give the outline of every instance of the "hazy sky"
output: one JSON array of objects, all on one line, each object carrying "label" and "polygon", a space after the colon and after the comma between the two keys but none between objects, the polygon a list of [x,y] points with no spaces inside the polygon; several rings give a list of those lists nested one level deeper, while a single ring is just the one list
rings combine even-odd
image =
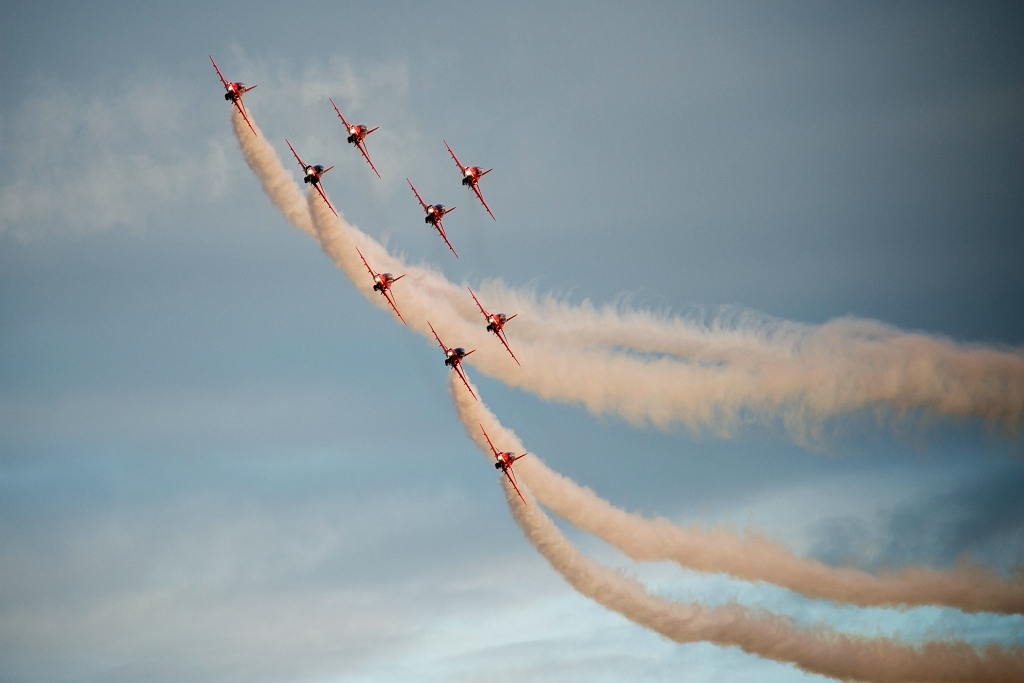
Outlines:
[{"label": "hazy sky", "polygon": [[[671,643],[576,595],[529,546],[509,517],[497,479],[454,419],[440,352],[366,303],[310,239],[290,226],[266,199],[237,149],[211,53],[228,78],[258,84],[245,103],[283,159],[286,136],[309,162],[337,165],[323,185],[349,220],[399,253],[473,285],[488,277],[567,298],[710,316],[724,306],[811,324],[851,315],[974,344],[1024,346],[1024,10],[1016,3],[565,4],[436,6],[277,2],[211,9],[205,5],[7,3],[0,30],[0,681],[824,681],[729,648]],[[1024,562],[1024,469],[1020,439],[977,423],[915,415],[882,425],[866,413],[831,422],[823,453],[800,448],[778,427],[751,427],[733,438],[634,427],[475,377],[488,405],[545,462],[624,508],[677,519],[751,527],[832,564],[951,566],[964,552],[1005,572]],[[839,608],[768,587],[630,562],[599,542],[569,531],[588,554],[641,578],[666,597],[756,605],[855,632],[1024,644],[1024,619],[931,608],[904,611]],[[461,257],[457,262],[423,220],[405,177],[429,200],[459,206],[444,224]],[[368,142],[381,180],[347,144],[328,97],[352,120],[382,127]],[[481,184],[496,223],[461,185],[442,138],[467,162],[496,169]]]}]

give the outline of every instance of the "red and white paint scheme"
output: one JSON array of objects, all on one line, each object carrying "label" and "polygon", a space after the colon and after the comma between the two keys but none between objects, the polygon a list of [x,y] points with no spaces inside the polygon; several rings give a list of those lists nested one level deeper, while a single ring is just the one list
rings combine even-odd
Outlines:
[{"label": "red and white paint scheme", "polygon": [[409,179],[407,177],[407,181],[426,214],[425,219],[426,223],[433,225],[454,255],[458,258],[458,255],[447,238],[443,228],[442,221],[443,217],[455,209],[456,207],[447,208],[441,204],[429,205],[424,202]]},{"label": "red and white paint scheme", "polygon": [[481,423],[480,427],[491,449],[496,460],[495,464],[495,468],[500,470],[506,475],[516,491],[526,505],[526,502],[518,488],[512,469],[512,466],[515,461],[527,455],[527,453],[516,455],[511,452],[502,452],[497,450],[489,438]]},{"label": "red and white paint scheme", "polygon": [[341,113],[336,105],[331,98],[331,103],[346,129],[349,134],[347,141],[357,147],[371,167],[379,179],[380,175],[369,156],[365,146],[364,140],[367,135],[379,129],[379,126],[368,130],[367,126],[359,124],[349,124]]},{"label": "red and white paint scheme", "polygon": [[212,57],[213,56],[209,56],[212,63],[219,76],[226,91],[224,96],[225,100],[233,102],[236,107],[245,120],[254,134],[257,134],[250,120],[249,120],[242,101],[242,96],[247,92],[257,87],[256,85],[246,87],[242,82],[230,82],[225,79]]},{"label": "red and white paint scheme", "polygon": [[390,289],[393,284],[404,277],[405,274],[396,277],[389,273],[377,273],[371,268],[366,259],[358,248],[356,250],[370,274],[374,282],[373,289],[381,293],[391,306],[396,314],[403,323],[407,324],[398,309],[392,297]]},{"label": "red and white paint scheme", "polygon": [[457,373],[464,383],[467,389],[473,397],[478,399],[470,386],[462,368],[461,363],[464,358],[476,350],[467,351],[463,348],[459,347],[454,348],[448,347],[441,341],[438,335],[428,320],[428,325],[445,354],[445,365],[449,366]]},{"label": "red and white paint scheme", "polygon": [[493,220],[497,220],[484,199],[478,186],[480,179],[494,168],[485,170],[478,166],[463,166],[454,153],[446,141],[443,141],[453,159],[458,166],[463,175],[462,184],[472,189]]},{"label": "red and white paint scheme", "polygon": [[327,205],[336,216],[338,215],[329,201],[320,184],[321,177],[335,167],[332,166],[325,169],[322,165],[308,165],[304,163],[288,140],[285,140],[303,171],[304,175],[303,182],[313,185],[317,190]]},{"label": "red and white paint scheme", "polygon": [[489,313],[481,304],[473,292],[471,288],[467,288],[476,304],[484,316],[487,322],[486,330],[495,334],[518,365],[521,365],[515,355],[511,350],[503,332],[503,328],[506,323],[518,315],[507,316],[502,313]]}]

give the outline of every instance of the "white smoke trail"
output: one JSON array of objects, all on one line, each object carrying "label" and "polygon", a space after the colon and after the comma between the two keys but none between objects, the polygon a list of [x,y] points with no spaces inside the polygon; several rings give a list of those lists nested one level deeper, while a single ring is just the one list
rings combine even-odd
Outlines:
[{"label": "white smoke trail", "polygon": [[[770,581],[813,596],[863,605],[896,604],[944,604],[967,610],[1021,612],[1021,582],[1007,582],[977,567],[946,573],[910,568],[893,575],[875,576],[852,569],[835,569],[797,557],[762,537],[744,538],[724,530],[701,531],[680,529],[663,520],[648,520],[620,511],[590,492],[547,470],[539,463],[525,466],[532,485],[545,504],[579,528],[592,532],[636,559],[669,559],[699,571],[721,571],[744,579]],[[615,409],[637,421],[646,418],[666,422],[679,417],[678,404],[663,405],[645,395],[649,392],[662,399],[669,395],[685,399],[687,425],[695,427],[715,421],[715,409],[703,405],[709,391],[729,392],[721,373],[712,368],[692,368],[667,359],[646,361],[604,349],[567,349],[537,338],[516,345],[524,367],[518,367],[499,347],[492,354],[478,353],[470,357],[486,373],[550,399],[583,400],[595,413]],[[483,328],[472,300],[440,274],[426,267],[408,267],[391,257],[380,244],[332,213],[312,188],[306,202],[268,143],[237,126],[243,148],[263,147],[245,154],[274,203],[287,215],[310,215],[321,246],[366,298],[389,311],[385,300],[372,290],[372,282],[356,251],[357,246],[376,270],[408,274],[402,285],[392,292],[409,325],[433,342],[427,323],[429,319],[449,345],[463,344],[485,349],[497,343]],[[733,346],[765,346],[741,339]],[[700,383],[693,381],[693,369],[705,373]]]},{"label": "white smoke trail", "polygon": [[924,407],[939,414],[999,421],[1012,430],[1024,413],[1024,351],[958,343],[936,335],[908,332],[871,320],[841,318],[816,326],[774,319],[748,311],[728,310],[707,321],[695,318],[661,316],[649,311],[609,305],[598,308],[586,301],[578,305],[508,287],[499,282],[486,282],[480,289],[503,310],[520,313],[514,333],[520,338],[549,340],[567,348],[623,348],[643,353],[668,354],[688,362],[746,373],[747,396],[738,393],[730,400],[737,405],[771,404],[775,413],[797,416],[783,404],[801,405],[807,416],[820,419],[882,403],[904,410]]},{"label": "white smoke trail", "polygon": [[[839,679],[889,683],[964,681],[1002,683],[1024,680],[1024,651],[991,646],[979,652],[964,642],[928,642],[918,647],[891,639],[854,637],[823,627],[797,628],[790,619],[734,604],[713,608],[691,603],[672,602],[649,594],[642,584],[580,555],[535,502],[524,465],[536,458],[525,458],[517,466],[528,503],[524,505],[505,478],[501,479],[511,513],[530,542],[576,591],[636,623],[680,643],[707,641],[724,646],[737,646],[751,654],[793,664],[806,671]],[[493,416],[487,427],[493,439],[501,439],[499,447],[522,451],[522,446],[510,431],[502,427]],[[460,414],[477,401],[471,399],[453,372],[448,387]],[[475,442],[477,431],[465,426]],[[491,455],[486,444],[482,445],[485,454]]]},{"label": "white smoke trail", "polygon": [[[784,619],[768,615],[753,616],[738,606],[712,610],[699,606],[679,606],[648,595],[639,584],[581,558],[537,507],[512,509],[532,542],[578,591],[679,642],[702,640],[737,645],[749,651],[833,676],[883,681],[925,680],[1024,680],[1024,666],[1018,653],[990,647],[982,656],[965,644],[930,643],[921,650],[888,641],[856,639],[822,630],[806,631],[796,630]],[[518,382],[507,378],[512,361],[497,353],[504,363],[481,359],[476,365],[488,373],[546,397],[582,402],[595,412],[615,410],[635,422],[649,420],[661,425],[676,420],[695,427],[714,424],[722,406],[709,410],[670,393],[659,394],[658,401],[671,397],[669,409],[656,409],[643,395],[699,371],[707,373],[706,381],[718,381],[713,368],[693,367],[666,359],[646,361],[603,350],[579,349],[571,355],[554,342],[537,340],[518,350],[522,358],[547,371],[522,374]],[[377,270],[406,271],[416,287],[405,288],[399,303],[416,329],[426,334],[427,313],[445,335],[456,333],[449,343],[486,340],[471,304],[466,305],[461,289],[428,268],[409,268],[391,258],[378,243],[328,212],[316,193],[309,193],[304,212],[301,194],[264,138],[239,136],[243,154],[273,202],[299,228],[317,235],[324,249],[371,301],[377,300],[354,250],[359,245]],[[586,385],[584,391],[562,389],[567,380]],[[622,386],[640,383],[642,391],[622,393]],[[672,381],[652,384],[652,380],[674,373]],[[315,219],[309,225],[303,216]],[[597,381],[585,381],[600,374]]]},{"label": "white smoke trail", "polygon": [[290,223],[311,237],[316,238],[316,232],[301,191],[290,174],[286,173],[275,150],[265,139],[250,112],[250,120],[256,135],[249,129],[249,125],[236,108],[232,108],[232,125],[247,165],[252,169],[273,169],[274,172],[255,173],[265,194]]},{"label": "white smoke trail", "polygon": [[[1013,431],[1024,418],[1024,352],[958,345],[940,338],[905,333],[869,321],[839,320],[817,328],[780,322],[758,325],[701,324],[681,319],[664,319],[647,312],[577,306],[534,297],[492,284],[485,290],[492,307],[520,313],[509,335],[523,368],[516,366],[484,328],[481,316],[465,290],[428,267],[410,266],[390,256],[382,246],[315,201],[307,205],[294,181],[263,136],[252,136],[235,115],[235,128],[244,156],[273,203],[297,228],[319,237],[323,249],[371,301],[387,306],[374,291],[354,250],[358,245],[376,270],[408,273],[408,278],[392,291],[408,323],[429,338],[428,318],[448,342],[493,350],[475,354],[467,361],[486,374],[546,399],[582,404],[594,414],[616,413],[634,424],[652,423],[663,427],[678,422],[695,431],[709,430],[726,437],[744,423],[781,421],[794,440],[805,445],[820,443],[822,422],[837,415],[887,405],[901,411],[922,408],[938,414],[998,421]],[[615,347],[667,355],[641,358]]]},{"label": "white smoke trail", "polygon": [[[1008,580],[979,565],[963,565],[948,573],[913,566],[877,576],[854,568],[833,568],[813,559],[799,557],[763,535],[742,537],[734,531],[718,527],[707,530],[698,527],[682,528],[663,518],[650,519],[618,509],[588,489],[549,469],[537,456],[533,455],[518,461],[514,470],[541,503],[577,528],[598,537],[636,561],[673,561],[683,567],[702,572],[721,572],[743,580],[768,582],[814,598],[854,604],[862,607],[944,605],[971,612],[986,611],[1008,614],[1024,613],[1024,574]],[[484,404],[463,392],[453,392],[454,406],[467,434],[485,454],[490,452],[479,425],[483,425],[498,448],[522,452],[524,448],[512,431],[504,427]]]},{"label": "white smoke trail", "polygon": [[778,661],[791,663],[806,671],[839,679],[892,683],[963,681],[1001,683],[1024,681],[1024,657],[1018,652],[991,645],[980,652],[963,642],[930,642],[918,647],[886,639],[853,637],[824,628],[800,629],[784,618],[731,605],[715,608],[672,602],[649,595],[641,584],[580,556],[537,505],[524,505],[507,493],[508,503],[517,522],[533,545],[578,592],[637,623],[677,642],[707,641],[724,646],[738,646],[746,652]]}]

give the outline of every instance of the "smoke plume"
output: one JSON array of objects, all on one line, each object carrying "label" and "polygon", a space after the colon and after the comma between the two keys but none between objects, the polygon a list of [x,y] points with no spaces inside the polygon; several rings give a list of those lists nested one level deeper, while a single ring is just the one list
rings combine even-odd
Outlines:
[{"label": "smoke plume", "polygon": [[[491,307],[520,306],[517,333],[510,339],[524,365],[520,369],[505,353],[476,353],[469,359],[479,371],[547,399],[581,403],[596,414],[616,413],[635,423],[672,424],[727,433],[743,422],[781,419],[795,439],[806,441],[825,418],[886,403],[900,411],[921,408],[941,414],[1001,421],[1013,430],[1024,415],[1024,353],[965,346],[926,335],[912,335],[867,322],[839,321],[817,328],[785,324],[706,324],[636,312],[542,300],[492,284],[484,292]],[[716,608],[675,603],[647,594],[642,585],[580,556],[536,504],[524,506],[509,498],[514,517],[533,544],[568,582],[584,595],[680,643],[702,640],[728,645],[833,677],[873,681],[1024,681],[1024,662],[1020,652],[992,646],[980,653],[964,643],[928,643],[919,648],[889,640],[852,637],[821,628],[800,630],[785,618],[732,605]],[[992,595],[1007,588],[965,590],[964,577],[925,571],[877,577],[852,570],[836,570],[800,558],[762,538],[744,539],[730,532],[683,530],[664,520],[648,520],[618,510],[589,491],[548,470],[534,457],[518,465],[530,498],[535,493],[558,514],[640,559],[670,559],[702,571],[725,571],[741,578],[772,581],[810,595],[867,604],[917,604],[933,601],[975,609],[1020,610],[1019,585],[1015,596]],[[274,205],[298,228],[318,239],[324,251],[369,300],[385,307],[355,250],[358,246],[374,269],[409,276],[392,292],[410,327],[430,339],[428,319],[448,343],[484,348],[495,344],[467,292],[427,266],[410,266],[390,256],[384,247],[330,211],[312,187],[305,197],[263,136],[252,136],[237,113],[232,121],[245,158]],[[480,403],[480,422],[491,423],[503,446],[521,447]],[[459,408],[471,437],[469,402]],[[458,406],[461,385],[451,387]]]},{"label": "smoke plume", "polygon": [[[863,606],[905,606],[944,605],[970,612],[985,611],[1009,614],[1024,613],[1024,575],[1007,581],[983,566],[963,564],[953,571],[943,572],[917,567],[876,575],[853,568],[832,568],[814,559],[798,557],[775,541],[759,535],[740,536],[737,532],[723,528],[680,527],[663,518],[649,519],[620,510],[588,489],[549,469],[540,458],[533,454],[515,464],[515,472],[542,504],[580,530],[596,536],[635,561],[673,561],[687,569],[710,573],[721,572],[742,580],[768,582],[810,597]],[[515,435],[504,427],[484,404],[464,391],[452,392],[457,414],[467,434],[482,451],[491,453],[479,426],[483,425],[498,449],[522,452],[523,448]]]},{"label": "smoke plume", "polygon": [[[292,175],[285,171],[275,150],[266,140],[250,114],[253,130],[249,130],[249,125],[237,109],[232,109],[232,126],[247,165],[253,170],[264,192],[273,204],[293,226],[310,236],[316,238],[316,232],[309,213],[305,206],[303,196]],[[262,172],[255,171],[262,168]]]},{"label": "smoke plume", "polygon": [[[575,307],[519,296],[521,315],[536,329],[536,319],[564,320],[572,333],[558,338],[559,324],[551,323],[552,342],[541,335],[513,340],[523,364],[521,368],[502,352],[472,354],[479,370],[548,399],[581,400],[596,413],[613,409],[639,422],[645,417],[664,423],[675,417],[694,427],[721,422],[721,411],[703,404],[709,390],[721,396],[729,394],[728,376],[736,371],[694,366],[671,359],[642,360],[608,348],[587,348],[567,343],[582,331],[611,330],[623,338],[630,323],[665,352],[674,338],[677,352],[709,355],[717,347],[718,359],[752,367],[761,362],[767,375],[797,348],[826,349],[830,337],[838,349],[852,338],[825,327],[816,330],[779,324],[760,334],[739,325],[726,332],[712,327],[704,331],[678,320],[657,320],[651,313],[600,311],[588,306]],[[768,581],[814,597],[867,606],[941,604],[971,611],[1021,612],[1024,607],[1022,580],[1007,581],[980,567],[962,567],[954,572],[936,572],[915,567],[877,576],[851,568],[832,568],[814,560],[799,557],[760,535],[743,538],[728,529],[684,529],[660,519],[650,520],[618,510],[592,492],[556,474],[538,462],[524,464],[524,474],[545,505],[581,529],[594,533],[636,560],[667,559],[699,571],[724,572],[741,579]],[[287,216],[306,216],[323,249],[368,300],[386,308],[356,252],[357,246],[376,270],[408,274],[392,292],[409,325],[433,342],[427,322],[431,322],[448,344],[491,349],[498,344],[483,328],[478,310],[463,289],[426,266],[410,267],[391,257],[382,245],[333,214],[312,187],[304,198],[269,144],[246,129],[243,119],[236,116],[236,128],[245,156],[275,204]],[[884,349],[882,336],[864,333],[863,343]],[[995,355],[992,366],[1010,362],[996,351],[977,349],[977,353]],[[918,342],[940,348],[943,342],[922,337]],[[670,400],[673,395],[685,401],[685,411]],[[655,335],[655,331],[673,327],[674,334]],[[701,382],[694,381],[694,371],[705,373]],[[801,420],[792,420],[791,429],[796,431]],[[925,367],[913,373],[928,376]],[[821,352],[823,366],[829,355]]]},{"label": "smoke plume", "polygon": [[[967,681],[1001,683],[1024,680],[1024,652],[991,645],[980,652],[964,642],[927,642],[918,647],[894,639],[853,637],[825,627],[797,628],[790,619],[734,604],[711,608],[699,604],[674,602],[649,594],[642,584],[582,556],[537,504],[531,482],[536,479],[536,458],[530,457],[517,461],[516,467],[528,503],[524,505],[505,478],[501,479],[511,513],[530,542],[560,575],[579,593],[641,625],[679,643],[706,641],[725,646],[736,646],[749,653],[782,662],[792,663],[805,671],[840,679],[887,683]],[[485,426],[498,448],[522,451],[522,445],[511,431],[505,429],[481,403],[469,397],[460,380],[452,373],[448,389],[461,417],[490,417]],[[464,421],[467,432],[477,442],[478,425],[473,429]],[[486,455],[492,455],[485,443],[479,444]],[[481,407],[476,412],[469,409],[475,404]]]},{"label": "smoke plume", "polygon": [[549,400],[581,404],[594,414],[618,414],[637,426],[648,423],[663,427],[679,422],[690,429],[728,437],[744,424],[781,422],[793,439],[806,446],[821,443],[823,421],[851,412],[887,406],[899,415],[918,408],[948,416],[984,419],[1015,431],[1024,417],[1024,352],[958,344],[939,337],[903,332],[874,322],[843,319],[818,327],[760,320],[749,314],[703,322],[607,307],[574,306],[520,292],[492,283],[481,291],[489,309],[520,314],[506,332],[523,366],[518,367],[484,328],[482,317],[466,291],[429,267],[408,265],[390,255],[380,244],[328,210],[314,193],[307,204],[293,178],[263,136],[253,136],[235,114],[235,130],[244,155],[274,205],[298,228],[318,238],[324,250],[371,302],[386,308],[354,251],[359,246],[375,270],[409,275],[392,293],[410,326],[430,339],[428,319],[447,342],[493,351],[475,354],[466,361],[485,374]]}]

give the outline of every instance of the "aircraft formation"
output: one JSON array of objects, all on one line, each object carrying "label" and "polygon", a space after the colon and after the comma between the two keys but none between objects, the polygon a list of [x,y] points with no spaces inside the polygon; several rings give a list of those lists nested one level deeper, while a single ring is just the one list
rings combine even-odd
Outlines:
[{"label": "aircraft formation", "polygon": [[[356,249],[373,282],[373,289],[383,296],[403,324],[407,324],[398,307],[392,289],[393,285],[405,276],[375,271],[361,251]],[[457,259],[458,254],[446,235],[442,220],[457,207],[447,207],[442,204],[427,204],[407,177],[407,182],[425,214],[424,222],[434,228]],[[349,123],[331,98],[330,103],[348,133],[347,141],[358,149],[377,177],[381,177],[369,154],[365,142],[366,137],[380,128]],[[486,202],[479,187],[480,179],[494,169],[463,165],[447,142],[443,141],[446,149],[458,167],[462,176],[461,184],[471,189],[492,219],[497,220]],[[303,182],[315,188],[329,209],[338,216],[321,185],[322,176],[335,167],[305,163],[287,138],[285,141],[303,172]],[[516,316],[488,312],[470,288],[468,292],[485,319],[487,331],[494,334],[517,364],[521,365],[511,348],[504,333],[504,326]],[[461,362],[476,350],[467,351],[462,347],[448,347],[428,321],[428,325],[445,355],[444,364],[457,374],[471,395],[479,400],[468,381]],[[225,100],[232,102],[246,122],[254,135],[258,135],[248,116],[242,99],[244,94],[256,87],[226,80],[211,56],[209,57],[225,90]],[[497,450],[481,424],[481,429],[495,459],[494,468],[501,470],[524,503],[525,499],[518,487],[512,468],[514,462],[526,455]]]}]

